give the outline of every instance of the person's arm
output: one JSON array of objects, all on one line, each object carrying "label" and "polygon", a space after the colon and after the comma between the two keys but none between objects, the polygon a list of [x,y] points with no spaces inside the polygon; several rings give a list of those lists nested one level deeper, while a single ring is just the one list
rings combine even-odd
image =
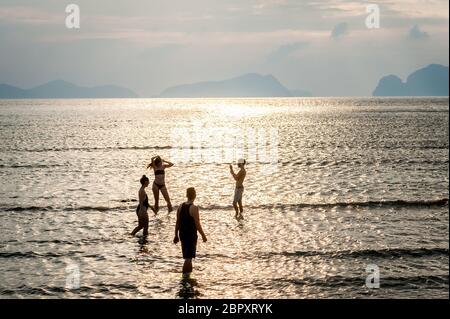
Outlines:
[{"label": "person's arm", "polygon": [[175,236],[173,241],[176,245],[179,241],[179,237],[178,234],[180,227],[180,206],[177,211],[177,216],[175,228]]},{"label": "person's arm", "polygon": [[174,164],[166,160],[164,160],[162,161],[168,165],[164,165],[165,168],[168,168],[174,166]]},{"label": "person's arm", "polygon": [[200,221],[199,213],[199,209],[196,205],[195,207],[191,207],[192,211],[191,214],[194,219],[197,230],[200,234],[202,237],[203,242],[206,242],[207,240],[206,236],[203,231]]},{"label": "person's arm", "polygon": [[151,158],[151,162],[152,163],[148,164],[147,168],[148,168],[152,167],[153,169],[154,165],[154,161],[156,158],[156,156],[155,156]]},{"label": "person's arm", "polygon": [[233,167],[234,166],[230,165],[230,172],[234,179],[237,181],[237,176],[234,172]]},{"label": "person's arm", "polygon": [[146,208],[145,207],[144,203],[145,199],[145,193],[143,191],[139,191],[139,213],[144,213]]}]

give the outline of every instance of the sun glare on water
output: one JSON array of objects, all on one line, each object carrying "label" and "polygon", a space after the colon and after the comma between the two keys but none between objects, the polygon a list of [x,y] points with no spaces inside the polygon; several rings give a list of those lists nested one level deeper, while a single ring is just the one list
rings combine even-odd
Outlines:
[{"label": "sun glare on water", "polygon": [[262,104],[260,100],[241,99],[234,99],[232,100],[225,99],[221,100],[210,100],[205,104],[205,108],[209,110],[213,110],[216,115],[221,116],[236,118],[254,117],[261,116],[268,114],[273,112],[273,108],[267,105]]}]

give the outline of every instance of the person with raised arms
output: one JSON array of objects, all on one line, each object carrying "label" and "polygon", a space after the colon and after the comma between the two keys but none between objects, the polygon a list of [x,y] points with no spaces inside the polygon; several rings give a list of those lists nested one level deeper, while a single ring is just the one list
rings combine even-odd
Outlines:
[{"label": "person with raised arms", "polygon": [[152,187],[154,198],[155,203],[153,209],[154,213],[157,214],[159,210],[159,192],[161,192],[167,204],[169,214],[173,210],[169,194],[165,184],[165,169],[173,166],[174,164],[168,161],[164,160],[159,156],[156,156],[151,159],[151,163],[146,168],[153,168],[155,177]]},{"label": "person with raised arms", "polygon": [[246,176],[246,168],[245,170],[246,160],[244,159],[238,159],[238,168],[240,169],[238,173],[235,173],[231,164],[230,165],[230,172],[236,183],[235,186],[233,205],[236,215],[234,216],[238,219],[243,219],[243,209],[242,198],[244,190],[243,182]]}]

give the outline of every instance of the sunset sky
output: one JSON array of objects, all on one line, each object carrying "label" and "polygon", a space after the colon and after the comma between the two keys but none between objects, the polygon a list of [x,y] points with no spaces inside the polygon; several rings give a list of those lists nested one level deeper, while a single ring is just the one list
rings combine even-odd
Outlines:
[{"label": "sunset sky", "polygon": [[[0,82],[27,88],[57,79],[63,79],[79,85],[91,86],[105,84],[114,84],[128,87],[142,96],[156,95],[169,86],[200,81],[225,79],[251,72],[272,74],[290,89],[304,89],[323,96],[370,95],[381,76],[394,73],[404,78],[411,72],[430,63],[448,64],[449,46],[448,40],[449,32],[448,0],[374,1],[307,0],[303,1],[283,0],[234,0],[222,1],[200,0],[154,0],[150,1],[138,0],[76,0],[69,2],[57,0],[30,1],[20,0],[0,0]],[[81,12],[81,29],[67,29],[65,25],[65,7],[72,2],[80,6]],[[365,26],[366,6],[370,3],[379,4],[381,12],[381,29],[369,29]]]}]

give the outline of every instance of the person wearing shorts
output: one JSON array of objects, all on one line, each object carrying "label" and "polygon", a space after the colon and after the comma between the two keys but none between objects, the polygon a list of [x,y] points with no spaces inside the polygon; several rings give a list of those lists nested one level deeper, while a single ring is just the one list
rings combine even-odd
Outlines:
[{"label": "person wearing shorts", "polygon": [[192,271],[192,259],[196,257],[197,237],[197,232],[199,232],[202,237],[203,242],[207,241],[206,235],[204,233],[200,221],[198,206],[194,205],[194,201],[196,197],[196,193],[195,188],[188,188],[186,194],[188,200],[179,207],[177,213],[177,219],[175,229],[175,234],[174,243],[176,244],[181,240],[182,253],[184,261],[182,272],[184,276],[188,276]]},{"label": "person wearing shorts", "polygon": [[238,173],[236,174],[233,169],[233,165],[230,165],[230,172],[236,182],[233,202],[233,206],[235,210],[236,215],[234,216],[238,219],[243,219],[243,209],[242,198],[244,190],[244,188],[243,183],[246,176],[246,171],[245,166],[246,162],[245,159],[239,159],[238,162],[238,168],[240,169]]}]

